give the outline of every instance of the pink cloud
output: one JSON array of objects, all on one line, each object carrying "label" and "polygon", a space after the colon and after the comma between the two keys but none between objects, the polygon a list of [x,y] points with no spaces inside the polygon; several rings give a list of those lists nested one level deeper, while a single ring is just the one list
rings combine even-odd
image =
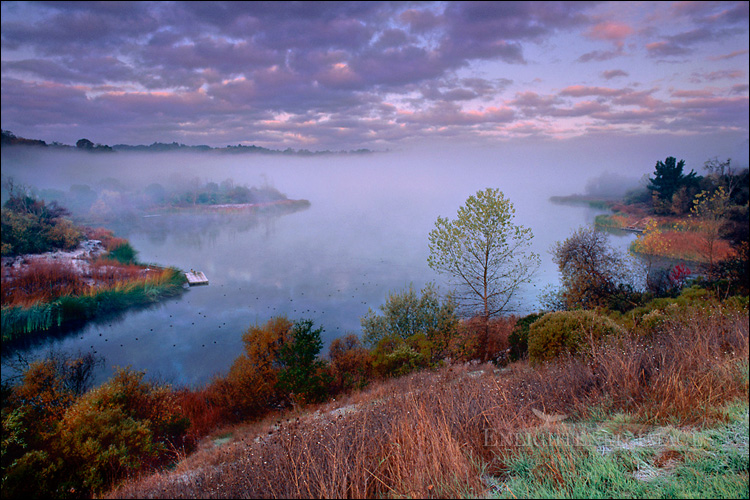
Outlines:
[{"label": "pink cloud", "polygon": [[731,52],[731,53],[720,55],[709,57],[708,59],[713,61],[726,60],[745,55],[746,56],[750,52],[746,49],[744,50],[740,50]]},{"label": "pink cloud", "polygon": [[671,94],[673,97],[680,98],[696,98],[700,97],[704,98],[713,96],[713,91],[706,89],[699,90],[684,90],[672,91]]},{"label": "pink cloud", "polygon": [[609,21],[604,21],[593,26],[586,32],[586,36],[593,39],[617,42],[620,42],[629,36],[634,32],[633,28],[626,24]]},{"label": "pink cloud", "polygon": [[595,96],[616,96],[620,95],[625,91],[621,90],[602,87],[594,87],[582,85],[575,85],[567,87],[560,92],[559,95],[564,96],[576,97]]}]

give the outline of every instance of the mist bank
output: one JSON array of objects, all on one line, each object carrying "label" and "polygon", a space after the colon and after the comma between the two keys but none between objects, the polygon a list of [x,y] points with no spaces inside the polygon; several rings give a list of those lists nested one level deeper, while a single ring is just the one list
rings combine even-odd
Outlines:
[{"label": "mist bank", "polygon": [[[346,333],[361,333],[361,318],[387,301],[388,294],[434,282],[442,294],[449,291],[446,280],[428,267],[428,235],[438,217],[453,218],[469,196],[489,187],[500,189],[515,207],[515,224],[526,226],[533,232],[532,249],[543,261],[532,282],[519,291],[512,313],[524,314],[538,310],[540,294],[549,286],[559,286],[559,272],[550,255],[551,247],[608,210],[584,205],[554,205],[549,197],[585,192],[591,180],[614,174],[620,178],[637,179],[653,171],[655,162],[672,153],[696,167],[708,158],[704,150],[682,155],[678,143],[636,148],[626,138],[601,149],[587,147],[586,141],[500,144],[490,147],[432,144],[382,154],[340,157],[292,157],[253,155],[206,155],[183,152],[154,154],[134,152],[96,155],[74,151],[56,153],[40,148],[30,153],[2,148],[3,176],[39,188],[69,191],[74,184],[97,192],[122,190],[138,193],[157,183],[167,190],[192,185],[222,184],[229,179],[235,186],[266,186],[291,199],[308,199],[310,207],[281,214],[211,213],[176,213],[114,221],[110,227],[131,242],[141,261],[204,271],[211,285],[192,289],[179,300],[169,300],[149,310],[129,312],[111,323],[89,325],[72,335],[29,347],[28,352],[94,350],[107,358],[109,365],[129,365],[184,384],[199,383],[227,370],[228,364],[241,347],[241,335],[250,326],[280,315],[310,319],[324,328],[323,339],[326,344]],[[634,235],[611,235],[612,245],[626,251]]]}]

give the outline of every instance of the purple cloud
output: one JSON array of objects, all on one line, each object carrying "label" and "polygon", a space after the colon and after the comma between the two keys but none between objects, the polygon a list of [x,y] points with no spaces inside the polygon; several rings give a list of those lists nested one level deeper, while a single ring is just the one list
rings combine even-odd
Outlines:
[{"label": "purple cloud", "polygon": [[[621,124],[639,123],[639,127],[687,132],[706,129],[695,117],[711,117],[711,105],[732,129],[748,128],[743,114],[726,110],[742,101],[712,100],[717,97],[741,99],[747,96],[746,2],[721,2],[637,5],[643,16],[623,17],[620,3],[536,2],[7,2],[2,4],[2,116],[4,128],[41,139],[75,142],[79,135],[103,134],[91,140],[108,143],[170,141],[205,144],[210,136],[220,143],[257,141],[266,146],[304,144],[330,149],[345,143],[352,148],[431,137],[496,136],[506,137],[557,134],[571,126],[569,134],[595,129],[613,131]],[[700,73],[675,66],[674,77],[667,77],[656,61],[691,54],[702,49],[706,66]],[[587,62],[575,72],[558,61]],[[656,26],[656,11],[671,22]],[[618,57],[616,70],[600,63]],[[628,76],[628,87],[614,84]]]},{"label": "purple cloud", "polygon": [[604,71],[601,73],[602,77],[606,80],[608,80],[619,77],[625,77],[629,76],[629,73],[625,71],[620,69],[615,69],[617,70],[608,70]]}]

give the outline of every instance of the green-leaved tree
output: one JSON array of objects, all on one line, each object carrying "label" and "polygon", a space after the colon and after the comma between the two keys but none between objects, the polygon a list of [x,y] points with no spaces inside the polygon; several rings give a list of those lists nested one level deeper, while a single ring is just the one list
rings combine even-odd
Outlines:
[{"label": "green-leaved tree", "polygon": [[279,350],[278,358],[281,368],[278,374],[278,382],[277,387],[286,395],[299,402],[306,403],[322,401],[325,397],[327,380],[324,371],[325,363],[319,356],[323,346],[321,336],[323,329],[319,328],[313,329],[313,320],[298,320],[292,325],[289,342],[283,344]]},{"label": "green-leaved tree", "polygon": [[530,229],[514,224],[515,208],[499,189],[487,188],[469,197],[464,206],[460,207],[454,220],[438,217],[434,228],[429,234],[429,250],[428,265],[438,272],[448,274],[453,280],[456,287],[455,297],[459,305],[469,314],[482,316],[486,321],[510,309],[513,297],[522,285],[529,282],[540,264],[539,255],[530,251],[533,235]]}]

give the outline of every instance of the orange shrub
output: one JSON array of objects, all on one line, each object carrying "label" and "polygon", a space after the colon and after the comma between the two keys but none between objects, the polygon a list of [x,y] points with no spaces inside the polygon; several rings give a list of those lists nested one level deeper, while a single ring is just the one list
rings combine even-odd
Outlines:
[{"label": "orange shrub", "polygon": [[218,379],[213,384],[220,404],[228,409],[235,418],[255,416],[264,412],[280,398],[277,392],[279,354],[281,347],[286,343],[291,341],[291,331],[293,323],[285,317],[271,318],[264,326],[256,325],[249,328],[242,336],[246,351],[235,359],[226,378]]},{"label": "orange shrub", "polygon": [[358,337],[354,334],[349,334],[332,341],[329,347],[330,368],[333,379],[333,391],[336,392],[362,388],[366,386],[373,375],[373,364],[372,355],[360,342]]},{"label": "orange shrub", "polygon": [[175,392],[176,401],[182,413],[190,422],[190,426],[187,431],[186,439],[190,442],[194,443],[228,421],[228,413],[226,407],[220,404],[215,385],[209,385],[200,389],[182,389]]},{"label": "orange shrub", "polygon": [[514,316],[491,318],[486,326],[483,318],[476,316],[461,322],[458,334],[452,343],[455,359],[466,360],[478,359],[484,361],[500,361],[505,360],[510,344],[508,339],[518,319]]}]

